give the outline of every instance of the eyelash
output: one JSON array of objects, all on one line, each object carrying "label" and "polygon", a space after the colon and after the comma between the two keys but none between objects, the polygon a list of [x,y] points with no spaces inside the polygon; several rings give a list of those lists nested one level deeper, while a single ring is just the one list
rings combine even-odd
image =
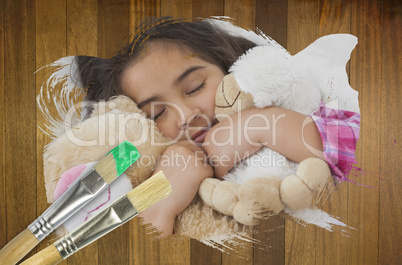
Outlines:
[{"label": "eyelash", "polygon": [[189,95],[190,95],[198,91],[203,88],[206,84],[205,80],[204,82],[203,80],[202,84],[188,93],[186,94]]},{"label": "eyelash", "polygon": [[155,121],[156,120],[166,111],[166,108],[163,109],[163,110],[152,118],[151,119]]},{"label": "eyelash", "polygon": [[[203,88],[206,84],[205,80],[204,82],[203,80],[202,84],[188,93],[186,94],[189,95],[190,95],[197,92]],[[164,109],[159,113],[152,118],[153,121],[154,119],[154,121],[158,119],[166,110],[166,108]]]}]

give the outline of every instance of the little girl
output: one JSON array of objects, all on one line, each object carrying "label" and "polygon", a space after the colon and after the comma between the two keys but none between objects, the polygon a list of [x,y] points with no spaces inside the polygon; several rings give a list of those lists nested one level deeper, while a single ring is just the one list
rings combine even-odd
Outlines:
[{"label": "little girl", "polygon": [[[215,119],[215,96],[217,87],[238,57],[257,44],[245,38],[233,36],[206,21],[186,21],[162,18],[153,20],[150,27],[142,27],[131,43],[120,51],[111,59],[105,59],[81,56],[77,57],[81,82],[87,91],[86,100],[94,101],[107,100],[112,96],[123,94],[129,97],[151,118],[162,133],[176,142],[166,150],[155,171],[163,170],[172,185],[173,193],[169,197],[141,214],[145,222],[151,223],[159,229],[164,236],[172,234],[175,219],[190,203],[194,197],[202,180],[208,177],[223,177],[239,159],[252,154],[266,146],[273,150],[298,163],[307,158],[318,156],[310,150],[323,151],[323,132],[318,130],[313,118],[293,111],[277,107],[245,110],[220,123]],[[184,165],[167,163],[179,155],[188,163]],[[267,126],[267,122],[271,124],[276,123],[275,130],[260,129]],[[254,128],[243,133],[245,127]],[[321,158],[331,162],[325,155]],[[228,139],[230,144],[223,145]],[[283,117],[277,122],[278,117]]]}]

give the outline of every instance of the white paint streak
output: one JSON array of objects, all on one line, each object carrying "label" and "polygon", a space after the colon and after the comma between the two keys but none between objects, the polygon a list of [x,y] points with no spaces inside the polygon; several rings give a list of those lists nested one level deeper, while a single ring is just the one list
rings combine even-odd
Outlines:
[{"label": "white paint streak", "polygon": [[302,223],[298,221],[302,221],[306,223],[313,224],[323,228],[331,232],[333,231],[334,225],[344,227],[348,227],[347,225],[337,219],[337,217],[334,217],[325,212],[320,209],[311,209],[293,210],[289,208],[284,208],[284,212],[294,217],[298,223],[302,224]]},{"label": "white paint streak", "polygon": [[76,111],[75,105],[77,103],[77,99],[82,95],[84,91],[81,87],[78,75],[77,74],[77,66],[73,56],[68,56],[60,59],[39,69],[35,73],[45,68],[50,67],[56,69],[49,76],[47,80],[42,84],[41,89],[37,97],[37,101],[38,107],[44,118],[44,128],[40,127],[42,131],[53,139],[54,139],[63,134],[67,130],[76,124],[81,120]]}]

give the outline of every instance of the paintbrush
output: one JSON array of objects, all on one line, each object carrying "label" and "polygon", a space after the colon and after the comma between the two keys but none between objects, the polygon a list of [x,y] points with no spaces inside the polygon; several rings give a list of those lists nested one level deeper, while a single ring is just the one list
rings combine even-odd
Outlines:
[{"label": "paintbrush", "polygon": [[103,191],[119,176],[131,165],[138,159],[140,155],[137,149],[129,142],[125,141],[116,147],[97,163],[93,167],[86,175],[72,183],[68,190],[60,197],[39,217],[33,222],[27,228],[8,243],[4,248],[0,250],[0,264],[15,264],[27,254],[41,241],[69,218]]},{"label": "paintbrush", "polygon": [[153,205],[169,195],[172,191],[170,183],[166,178],[162,171],[159,172],[117,200],[117,201],[71,232],[51,245],[30,258],[21,264],[37,264],[43,265],[56,264],[66,259],[73,254],[123,224],[130,220],[149,207]]}]

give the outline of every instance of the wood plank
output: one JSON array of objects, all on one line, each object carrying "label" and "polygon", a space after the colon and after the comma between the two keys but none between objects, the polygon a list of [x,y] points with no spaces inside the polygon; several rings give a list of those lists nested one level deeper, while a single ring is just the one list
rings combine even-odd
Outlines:
[{"label": "wood plank", "polygon": [[121,48],[126,45],[129,39],[129,17],[130,5],[128,0],[123,1],[103,0],[99,0],[98,3],[98,57],[108,58],[112,57],[115,52]]},{"label": "wood plank", "polygon": [[318,38],[319,12],[319,1],[299,0],[288,0],[288,22],[287,47],[290,53],[294,54],[300,51],[306,47]]},{"label": "wood plank", "polygon": [[80,55],[97,56],[98,32],[98,27],[97,23],[98,19],[98,7],[97,0],[89,0],[85,1],[75,0],[67,0],[67,56],[72,55]]},{"label": "wood plank", "polygon": [[[191,256],[191,264],[221,264],[222,260],[222,255],[221,251],[206,245],[192,238],[190,242]],[[224,2],[221,0],[218,1],[210,0],[203,1],[199,0],[192,0],[192,17],[207,18],[211,16],[222,16],[224,11]]]},{"label": "wood plank", "polygon": [[319,19],[319,35],[321,36],[329,34],[340,33],[350,33],[351,13],[351,0],[336,0],[332,1],[328,0],[320,0],[319,6],[320,10]]},{"label": "wood plank", "polygon": [[208,246],[195,239],[191,239],[191,264],[222,264],[222,253],[221,251],[214,248]]},{"label": "wood plank", "polygon": [[[323,36],[328,34],[341,33],[350,33],[351,15],[351,0],[320,0],[319,29],[319,36]],[[317,228],[316,233],[316,264],[342,264],[346,258],[347,248],[346,249],[348,239],[343,232],[335,230],[334,232],[330,232],[324,229]],[[332,189],[332,193],[320,203],[319,208],[334,216],[339,217],[341,221],[347,223],[348,205],[348,185],[345,183],[338,185],[337,189]]]},{"label": "wood plank", "polygon": [[129,12],[130,20],[130,34],[134,34],[136,28],[145,18],[150,17],[159,17],[161,14],[161,5],[160,0],[130,0],[130,14]]},{"label": "wood plank", "polygon": [[34,74],[35,68],[35,3],[31,1],[26,2],[9,0],[5,2],[4,22],[5,26],[4,37],[5,41],[4,46],[4,67],[5,119],[5,179],[6,196],[5,203],[7,208],[6,217],[7,231],[6,240],[9,241],[28,226],[36,217],[36,153],[35,78]]},{"label": "wood plank", "polygon": [[6,244],[7,240],[7,235],[6,210],[7,212],[6,203],[6,187],[5,183],[6,179],[5,170],[5,158],[6,154],[5,143],[5,131],[6,133],[5,124],[5,90],[4,73],[5,69],[4,60],[5,60],[4,55],[4,33],[5,29],[4,25],[5,7],[5,0],[0,0],[0,149],[1,147],[0,156],[0,200],[5,203],[0,203],[0,249]]},{"label": "wood plank", "polygon": [[402,168],[400,159],[401,155],[401,113],[400,102],[402,102],[401,93],[401,75],[400,64],[402,60],[402,53],[400,47],[402,21],[401,20],[401,6],[400,1],[383,1],[382,48],[382,80],[381,107],[381,120],[380,175],[383,178],[380,182],[380,205],[379,228],[379,257],[378,264],[398,264],[402,259],[402,229],[399,227],[402,222],[402,180],[401,176]]},{"label": "wood plank", "polygon": [[255,11],[256,5],[254,0],[225,0],[224,5],[224,16],[228,16],[234,19],[234,24],[243,28],[253,30],[255,29]]},{"label": "wood plank", "polygon": [[[36,50],[35,54],[36,58],[36,70],[66,55],[66,0],[58,0],[56,1],[48,0],[46,1],[40,1],[36,2]],[[37,178],[37,198],[36,202],[37,206],[37,216],[41,215],[49,206],[47,202],[44,180],[43,155],[44,146],[50,142],[50,138],[42,132],[40,126],[42,129],[45,121],[40,110],[36,114],[36,122],[37,126],[36,133],[37,170],[36,168]],[[42,85],[50,71],[49,69],[44,69],[36,73],[36,95],[39,94]],[[39,251],[47,247],[50,243],[55,241],[54,235],[52,235],[43,241],[38,245],[37,250]],[[31,100],[35,102],[34,98]]]},{"label": "wood plank", "polygon": [[268,260],[270,264],[280,265],[285,263],[285,220],[283,215],[279,214],[271,217],[262,221],[255,229],[254,235],[254,239],[261,242],[254,244],[254,264],[267,264]]},{"label": "wood plank", "polygon": [[198,17],[203,18],[207,18],[213,16],[223,16],[224,12],[224,1],[222,0],[217,0],[219,1],[213,0],[204,0],[206,1],[198,0],[193,0],[192,3],[192,17],[196,18]]},{"label": "wood plank", "polygon": [[[255,30],[255,12],[256,4],[254,0],[246,0],[242,1],[238,0],[225,0],[224,5],[224,15],[230,17],[235,20],[232,22],[236,25],[246,29]],[[239,244],[229,244],[233,246],[233,251],[227,252],[222,252],[222,264],[254,264],[253,255],[253,243],[244,241]],[[253,236],[251,232],[250,237]]]},{"label": "wood plank", "polygon": [[[288,20],[287,43],[287,48],[290,53],[294,54],[302,50],[318,38],[319,12],[319,2],[315,1],[301,0],[288,0]],[[316,239],[315,235],[316,231],[316,227],[312,225],[302,226],[290,218],[285,219],[285,264],[315,264],[315,255]]]},{"label": "wood plank", "polygon": [[[267,264],[268,260],[270,264],[284,264],[285,260],[285,220],[283,216],[277,215],[264,220],[262,222],[255,230],[254,237],[257,240],[262,242],[260,243],[254,244],[254,264]],[[256,12],[255,23],[257,28],[286,48],[287,42],[288,5],[287,1],[282,1],[278,0],[270,1],[256,0]]]},{"label": "wood plank", "polygon": [[[129,39],[129,1],[98,0],[98,38],[97,57],[109,58],[112,57],[114,53],[127,44]],[[115,230],[98,240],[98,264],[126,264],[129,260],[129,251],[128,249],[130,237],[129,226],[125,225]]]},{"label": "wood plank", "polygon": [[[166,238],[159,240],[159,260],[160,264],[194,264],[193,257],[193,250],[194,250],[192,242],[194,242],[190,238],[178,235],[173,235]],[[203,257],[208,261],[210,257]],[[196,251],[200,251],[202,249],[196,249]],[[210,253],[212,257],[216,255]]]},{"label": "wood plank", "polygon": [[[191,249],[191,245],[190,240],[186,237],[177,235],[173,235],[166,238],[160,239],[160,253],[159,260],[161,265],[166,264],[182,264],[184,265],[189,264],[197,264],[191,258],[190,253]],[[202,263],[205,264],[214,264],[212,263]]]},{"label": "wood plank", "polygon": [[161,16],[171,16],[179,18],[191,18],[192,16],[192,0],[161,0]]},{"label": "wood plank", "polygon": [[[253,258],[254,244],[250,242],[243,240],[233,240],[233,241],[226,243],[225,242],[225,247],[229,249],[222,253],[222,265],[240,264],[245,265],[250,265],[254,264],[254,256]],[[246,236],[249,238],[253,238],[253,233],[251,232]]]},{"label": "wood plank", "polygon": [[287,44],[287,35],[288,13],[288,1],[276,0],[267,1],[261,0],[256,0],[256,8],[255,23],[258,28],[267,35],[271,37],[281,45],[286,48]]},{"label": "wood plank", "polygon": [[[192,261],[191,252],[191,244],[189,238],[183,238],[180,244],[169,244],[169,238],[158,242],[159,252],[158,256],[160,264],[164,264],[168,261],[168,264],[190,264],[190,258]],[[176,18],[192,18],[192,0],[186,0],[182,1],[178,0],[160,0],[160,16],[172,16]],[[156,245],[155,244],[151,246],[147,245],[147,250],[155,249]],[[147,255],[148,256],[152,255],[152,253]]]},{"label": "wood plank", "polygon": [[[365,171],[359,178],[359,183],[378,188],[379,184],[378,176],[379,172],[379,162],[378,157],[381,145],[380,140],[381,136],[380,129],[381,119],[380,115],[382,86],[381,81],[381,24],[381,1],[352,1],[352,14],[351,33],[359,37],[359,44],[351,59],[351,67],[350,80],[351,86],[358,90],[361,109],[361,129],[356,154],[359,167]],[[347,241],[348,256],[346,262],[348,264],[378,264],[378,236],[379,194],[378,190],[357,185],[349,185],[348,216],[348,224],[357,230]]]},{"label": "wood plank", "polygon": [[[97,0],[79,1],[81,0],[67,0],[66,6],[67,10],[66,42],[67,46],[66,49],[67,55],[82,55],[97,56],[98,35],[97,37],[98,32],[97,17],[98,13]],[[72,256],[67,260],[68,264],[98,264],[98,242],[96,241]]]},{"label": "wood plank", "polygon": [[[149,265],[165,264],[160,262],[160,257],[166,253],[161,254],[160,247],[161,243],[155,231],[157,231],[149,224],[143,224],[143,218],[136,218],[129,222],[130,232],[131,236],[129,244],[130,254],[130,264],[151,264]],[[176,255],[172,255],[172,257],[178,256],[180,254],[176,253]],[[169,246],[166,248],[169,249]]]}]

